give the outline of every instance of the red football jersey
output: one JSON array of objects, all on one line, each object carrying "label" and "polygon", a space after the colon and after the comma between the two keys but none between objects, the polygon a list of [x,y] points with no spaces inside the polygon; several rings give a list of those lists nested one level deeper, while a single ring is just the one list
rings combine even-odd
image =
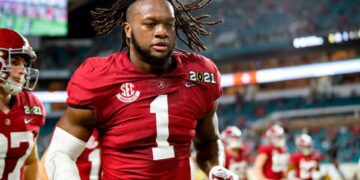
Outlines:
[{"label": "red football jersey", "polygon": [[86,147],[82,153],[78,158],[76,162],[76,164],[78,168],[81,179],[82,180],[96,180],[101,179],[100,177],[101,173],[100,152],[98,138],[98,134],[96,130],[94,130],[92,135],[88,141],[86,145]]},{"label": "red football jersey", "polygon": [[264,174],[266,178],[273,179],[280,179],[284,178],[283,172],[286,168],[289,160],[289,155],[286,149],[287,148],[276,148],[272,146],[260,146],[258,150],[258,154],[264,153],[268,157],[263,167],[263,174]]},{"label": "red football jersey", "polygon": [[225,152],[225,168],[226,168],[235,173],[239,176],[240,179],[244,179],[243,174],[246,173],[247,165],[247,158],[245,155],[243,150],[241,149],[238,150],[237,152],[238,152],[237,156],[232,155],[229,151],[229,150],[226,149]]},{"label": "red football jersey", "polygon": [[14,96],[15,102],[9,113],[6,114],[0,110],[0,179],[8,180],[15,180],[24,179],[24,163],[30,154],[35,142],[34,140],[38,135],[40,126],[42,126],[45,122],[45,110],[43,104],[32,93],[25,91],[21,91],[18,95]]},{"label": "red football jersey", "polygon": [[323,157],[321,156],[320,152],[315,151],[310,154],[311,155],[306,156],[299,152],[292,154],[290,160],[295,166],[296,170],[296,177],[306,180],[311,180],[312,178],[312,172],[316,170],[320,163]]},{"label": "red football jersey", "polygon": [[97,116],[97,128],[101,145],[101,157],[104,179],[190,179],[190,167],[189,162],[191,141],[195,135],[195,130],[198,120],[203,118],[207,113],[213,109],[217,98],[221,95],[220,78],[219,72],[213,62],[202,56],[191,53],[185,54],[176,52],[171,56],[177,62],[177,67],[169,73],[162,75],[144,73],[131,63],[126,52],[119,52],[103,58],[90,58],[78,68],[72,77],[67,87],[68,97],[67,102],[71,105],[86,106],[93,109]]}]

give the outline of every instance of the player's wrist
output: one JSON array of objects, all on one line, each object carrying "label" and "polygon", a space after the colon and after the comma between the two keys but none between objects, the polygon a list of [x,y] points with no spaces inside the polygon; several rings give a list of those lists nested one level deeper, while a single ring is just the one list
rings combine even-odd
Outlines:
[{"label": "player's wrist", "polygon": [[217,166],[214,166],[210,169],[209,174],[209,175],[215,172],[220,169],[225,168],[219,165],[215,165]]},{"label": "player's wrist", "polygon": [[232,172],[221,166],[217,165],[212,167],[209,173],[209,179],[212,180],[238,180],[239,178],[236,174]]}]

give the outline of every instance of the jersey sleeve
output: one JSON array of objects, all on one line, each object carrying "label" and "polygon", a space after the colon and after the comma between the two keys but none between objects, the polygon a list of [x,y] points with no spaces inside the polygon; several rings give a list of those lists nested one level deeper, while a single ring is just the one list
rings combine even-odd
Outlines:
[{"label": "jersey sleeve", "polygon": [[217,67],[212,60],[209,59],[205,57],[203,57],[204,61],[204,64],[209,68],[210,72],[214,74],[214,78],[215,82],[213,87],[211,89],[211,96],[213,100],[217,100],[222,94],[221,81],[221,75]]},{"label": "jersey sleeve", "polygon": [[40,127],[44,125],[45,123],[46,116],[46,112],[45,108],[43,104],[38,97],[31,93],[27,93],[27,95],[29,98],[29,102],[31,105],[32,106],[39,107],[40,113],[35,113],[37,114],[32,116],[35,116],[33,122],[28,125],[33,127],[31,128],[35,133],[35,137],[37,137],[39,133]]},{"label": "jersey sleeve", "polygon": [[37,102],[38,106],[39,105],[41,112],[41,117],[40,126],[43,126],[45,123],[46,115],[46,111],[44,106],[42,102],[35,96],[35,98]]},{"label": "jersey sleeve", "polygon": [[291,154],[290,157],[290,162],[296,164],[299,160],[299,156],[295,153],[293,154]]},{"label": "jersey sleeve", "polygon": [[201,71],[205,72],[209,72],[214,76],[213,78],[213,82],[211,83],[206,83],[206,89],[208,89],[205,93],[206,93],[206,97],[209,97],[208,109],[209,111],[213,110],[216,104],[218,98],[222,95],[221,80],[221,75],[217,67],[213,61],[208,58],[205,57],[197,54],[192,54],[201,62],[200,64],[204,69]]},{"label": "jersey sleeve", "polygon": [[317,151],[315,151],[314,154],[314,159],[319,162],[323,160],[324,158],[323,154],[321,152]]},{"label": "jersey sleeve", "polygon": [[215,65],[214,63],[213,65],[213,71],[215,75],[216,82],[216,86],[214,90],[214,99],[218,99],[222,94],[221,79],[221,75],[218,69]]},{"label": "jersey sleeve", "polygon": [[96,69],[95,58],[90,58],[87,60],[75,71],[70,80],[67,87],[67,95],[68,93],[67,103],[70,105],[86,107],[93,109],[94,107],[93,103],[96,95],[93,84],[95,83],[91,81],[94,79],[94,73],[96,73]]},{"label": "jersey sleeve", "polygon": [[222,89],[220,83],[221,85],[221,76],[216,66],[213,63],[213,67],[212,72],[214,72],[215,80],[216,84],[215,82],[214,87],[212,87],[210,93],[208,97],[212,97],[212,101],[207,105],[209,105],[208,108],[210,111],[214,109],[217,103],[218,98],[222,95]]},{"label": "jersey sleeve", "polygon": [[227,168],[228,170],[230,163],[230,155],[228,151],[229,150],[225,150],[224,154],[225,152],[225,168]]},{"label": "jersey sleeve", "polygon": [[271,152],[271,148],[267,146],[260,146],[257,152],[258,154],[262,154],[263,153],[267,155],[268,156],[270,156]]}]

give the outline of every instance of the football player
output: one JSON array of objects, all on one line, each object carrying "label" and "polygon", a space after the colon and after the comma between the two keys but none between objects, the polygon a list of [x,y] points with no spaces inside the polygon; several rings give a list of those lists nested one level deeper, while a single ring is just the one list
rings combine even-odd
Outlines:
[{"label": "football player", "polygon": [[69,83],[67,89],[69,106],[62,117],[58,122],[51,141],[46,159],[46,170],[51,179],[80,179],[75,161],[82,152],[94,128],[98,130],[103,174],[102,179],[190,179],[190,145],[193,140],[197,155],[197,162],[200,168],[212,179],[237,179],[236,175],[223,167],[224,163],[223,147],[219,136],[216,111],[217,107],[217,100],[222,93],[220,83],[220,75],[214,63],[210,60],[198,54],[174,51],[176,36],[180,30],[188,37],[187,45],[194,50],[205,49],[204,45],[199,39],[198,35],[204,35],[208,34],[201,26],[217,23],[203,22],[203,18],[195,18],[189,13],[193,10],[208,5],[200,0],[186,5],[174,0],[118,0],[109,8],[99,8],[92,12],[95,29],[102,35],[108,34],[118,25],[122,26],[123,47],[128,47],[127,51],[116,52],[106,57],[94,57],[87,60],[76,70]]},{"label": "football player", "polygon": [[295,170],[295,176],[297,179],[306,180],[320,179],[324,177],[325,176],[321,174],[320,169],[320,161],[321,161],[323,157],[321,156],[320,152],[314,150],[313,146],[312,137],[307,134],[302,134],[296,138],[295,143],[297,148],[297,152],[291,155],[290,160],[288,167],[288,171]]},{"label": "football player", "polygon": [[243,144],[241,137],[241,130],[235,126],[229,126],[224,130],[223,130],[221,134],[221,138],[224,143],[225,149],[225,168],[226,168],[235,173],[239,176],[239,179],[248,179],[247,171],[248,167],[247,157],[246,152],[246,148]]},{"label": "football player", "polygon": [[36,142],[40,128],[45,122],[45,112],[43,104],[28,90],[33,90],[36,85],[39,71],[31,67],[33,63],[36,59],[36,55],[26,39],[17,32],[10,29],[0,28],[0,179],[9,180],[35,179],[39,178],[39,174],[37,148]]},{"label": "football player", "polygon": [[284,130],[281,126],[277,125],[273,125],[267,130],[265,135],[269,143],[268,145],[262,146],[259,147],[257,156],[254,165],[254,170],[256,175],[260,180],[271,179],[281,179],[285,178],[284,174],[288,164],[289,156],[286,146],[286,139],[285,135]]}]

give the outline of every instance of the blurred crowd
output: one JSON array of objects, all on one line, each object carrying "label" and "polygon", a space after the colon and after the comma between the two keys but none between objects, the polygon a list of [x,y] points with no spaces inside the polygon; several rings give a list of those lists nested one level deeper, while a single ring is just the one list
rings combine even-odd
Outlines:
[{"label": "blurred crowd", "polygon": [[[345,30],[354,30],[359,28],[360,20],[360,6],[357,1],[347,0],[331,0],[309,1],[302,1],[295,3],[289,0],[281,0],[277,1],[271,0],[266,1],[256,0],[247,0],[239,2],[235,0],[215,0],[212,4],[206,7],[204,11],[212,16],[213,20],[224,19],[223,23],[219,25],[210,27],[211,37],[205,37],[203,39],[210,52],[229,47],[234,48],[241,48],[254,47],[265,44],[270,46],[275,43],[285,41],[290,41],[296,37],[311,35],[327,36],[327,34]],[[115,50],[119,50],[121,42],[119,28],[105,38],[100,38],[90,39],[91,43],[85,44],[78,44],[76,38],[73,43],[57,44],[48,43],[41,49],[43,62],[41,69],[67,69],[72,70],[87,57],[99,55],[106,55]],[[177,48],[186,49],[183,44],[177,42]],[[256,66],[267,66],[257,61]],[[292,61],[299,61],[298,58],[292,57]]]},{"label": "blurred crowd", "polygon": [[224,23],[220,26],[211,28],[216,38],[210,38],[209,43],[212,45],[211,48],[224,47],[242,47],[257,44],[288,40],[296,37],[310,35],[325,35],[331,32],[341,31],[357,27],[360,21],[359,16],[360,5],[357,1],[347,0],[331,0],[309,1],[301,1],[294,3],[290,0],[269,0],[265,1],[257,0],[256,1],[250,0],[241,1],[241,6],[237,0],[216,0],[214,4],[209,7],[209,12],[212,16],[224,19]]}]

